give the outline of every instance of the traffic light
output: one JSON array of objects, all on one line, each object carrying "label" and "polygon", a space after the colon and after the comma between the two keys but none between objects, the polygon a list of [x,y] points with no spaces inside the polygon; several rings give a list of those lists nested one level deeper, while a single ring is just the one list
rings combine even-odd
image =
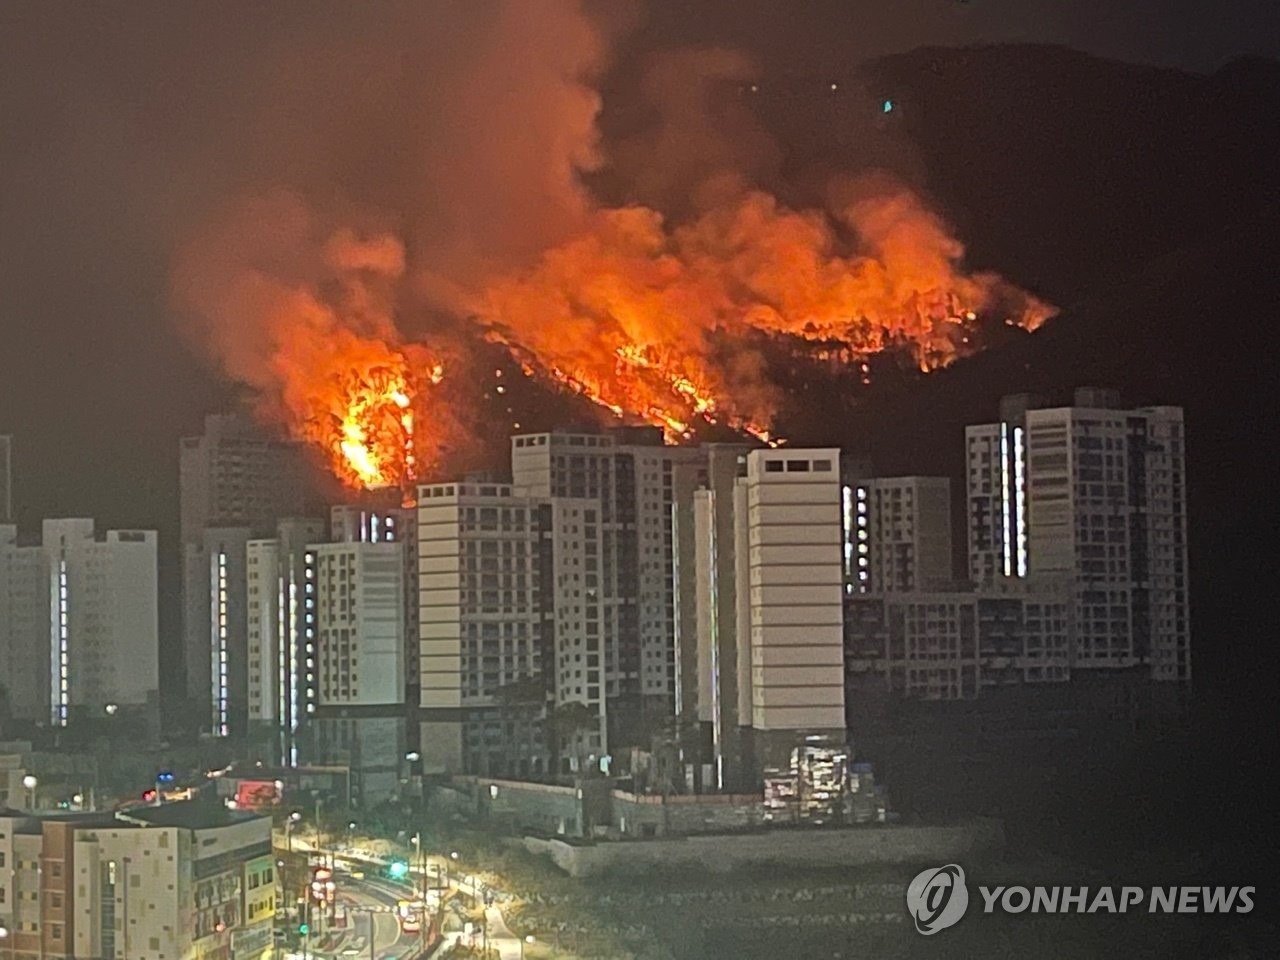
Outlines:
[{"label": "traffic light", "polygon": [[310,930],[309,924],[303,923],[298,924],[298,933],[303,936],[308,935]]},{"label": "traffic light", "polygon": [[400,880],[407,876],[409,869],[407,862],[400,860],[394,860],[389,865],[388,869],[390,876],[394,879]]}]

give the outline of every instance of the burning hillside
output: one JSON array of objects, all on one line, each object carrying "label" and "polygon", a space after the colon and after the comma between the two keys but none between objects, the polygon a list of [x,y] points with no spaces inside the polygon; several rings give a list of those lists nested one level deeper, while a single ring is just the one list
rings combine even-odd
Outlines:
[{"label": "burning hillside", "polygon": [[[701,422],[724,425],[772,442],[784,394],[764,343],[783,342],[792,350],[866,369],[866,360],[887,351],[906,354],[921,371],[936,369],[979,347],[981,325],[999,322],[1033,330],[1052,310],[993,274],[965,272],[962,245],[916,194],[882,175],[839,183],[823,206],[793,209],[733,171],[702,179],[690,212],[670,218],[652,204],[602,205],[585,189],[580,175],[607,161],[593,122],[601,101],[594,89],[606,43],[574,1],[558,0],[531,20],[528,6],[512,0],[479,17],[475,57],[424,62],[423,69],[453,71],[432,81],[465,91],[468,104],[497,89],[486,109],[423,108],[427,121],[383,124],[378,130],[407,131],[429,163],[408,170],[394,188],[348,159],[347,196],[335,201],[332,182],[310,191],[269,189],[233,199],[194,234],[177,261],[175,299],[229,375],[256,391],[260,412],[326,452],[337,475],[352,487],[407,486],[433,472],[444,452],[466,440],[436,386],[469,368],[444,359],[477,334],[508,348],[529,374],[583,395],[615,416],[661,426],[671,440],[689,437]],[[744,76],[745,60],[721,56],[681,58],[682,71],[710,62],[721,75]],[[375,141],[365,164],[372,171],[399,153]],[[404,97],[363,105],[368,111],[403,110]],[[354,112],[329,119],[337,131],[361,121]],[[658,155],[677,165],[675,136]],[[718,165],[729,156],[715,143],[707,148]],[[360,157],[359,138],[338,141]]]}]

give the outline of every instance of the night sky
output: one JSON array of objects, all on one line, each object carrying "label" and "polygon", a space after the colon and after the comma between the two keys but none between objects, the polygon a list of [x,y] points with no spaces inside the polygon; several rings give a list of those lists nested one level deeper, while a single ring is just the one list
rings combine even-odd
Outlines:
[{"label": "night sky", "polygon": [[[471,43],[486,30],[495,2],[381,4],[358,15],[350,3],[175,4],[162,0],[104,4],[18,0],[0,6],[0,429],[16,435],[16,507],[27,530],[43,516],[90,515],[109,525],[155,526],[171,537],[176,519],[176,439],[196,428],[203,413],[232,401],[236,393],[171,315],[168,284],[175,246],[222,198],[248,186],[297,186],[317,195],[340,191],[353,176],[377,181],[366,194],[382,200],[399,191],[429,193],[436,181],[417,186],[412,172],[433,164],[432,138],[403,136],[424,104],[450,101],[449,64],[465,65]],[[652,2],[645,9],[615,2],[595,5],[610,38],[602,89],[625,91],[654,53],[690,45],[740,48],[758,63],[761,79],[841,75],[868,58],[926,46],[1018,41],[1063,44],[1100,56],[1206,72],[1245,52],[1274,57],[1280,48],[1280,17],[1272,0],[1113,2],[1109,0],[912,0],[875,4],[833,0],[706,0],[696,3]],[[438,134],[443,123],[468,121],[438,109],[424,125]],[[437,70],[428,89],[415,81],[419,59]],[[369,64],[399,69],[370,81]]]}]

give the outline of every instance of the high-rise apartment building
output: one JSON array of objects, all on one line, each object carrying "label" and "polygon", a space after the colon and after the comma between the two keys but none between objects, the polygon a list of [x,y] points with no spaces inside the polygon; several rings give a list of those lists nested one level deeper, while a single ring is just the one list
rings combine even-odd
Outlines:
[{"label": "high-rise apartment building", "polygon": [[325,526],[320,520],[288,519],[279,522],[273,539],[250,540],[246,545],[247,646],[248,652],[248,714],[251,728],[261,734],[270,734],[277,760],[290,765],[299,762],[299,736],[301,727],[316,708],[315,686],[306,682],[307,672],[314,674],[316,659],[316,600],[314,591],[315,557],[310,545],[325,540]]},{"label": "high-rise apartment building", "polygon": [[[449,768],[518,775],[543,774],[557,753],[568,767],[607,750],[607,702],[604,690],[603,522],[601,504],[595,499],[525,496],[511,485],[482,480],[421,487],[418,505],[422,754],[430,769]],[[572,731],[563,722],[554,743],[547,742],[545,712],[580,704],[561,716],[578,715]]]},{"label": "high-rise apartment building", "polygon": [[405,706],[416,712],[419,678],[418,655],[418,586],[416,520],[416,508],[385,504],[344,504],[331,507],[329,542],[338,543],[367,542],[376,543],[397,542],[405,544],[404,564],[405,636],[410,639],[403,646],[404,661],[403,671],[406,682]]},{"label": "high-rise apartment building", "polygon": [[737,479],[746,472],[746,456],[751,447],[745,444],[704,444],[701,459],[680,464],[675,471],[675,525],[673,543],[677,617],[677,713],[687,741],[682,744],[693,768],[685,776],[696,787],[706,789],[735,789],[743,769],[741,730],[746,721],[739,715],[739,638],[737,632],[737,575],[734,499]]},{"label": "high-rise apartment building", "polygon": [[402,650],[404,645],[404,546],[397,542],[346,542],[312,545],[316,623],[316,667],[306,680],[317,692],[318,707],[395,706],[402,705],[405,691]]},{"label": "high-rise apartment building", "polygon": [[248,722],[248,636],[247,549],[251,531],[247,528],[205,528],[199,550],[208,565],[206,588],[202,595],[208,599],[207,614],[202,609],[202,619],[208,618],[209,630],[207,653],[210,677],[209,703],[212,707],[208,726],[215,736],[245,735]]},{"label": "high-rise apartment building", "polygon": [[40,545],[19,546],[12,525],[0,527],[0,661],[8,667],[2,682],[15,715],[62,727],[75,716],[95,717],[121,709],[152,722],[158,698],[158,632],[157,541],[155,531],[109,531],[99,540],[90,519],[45,520]]},{"label": "high-rise apartment building", "polygon": [[350,788],[355,802],[369,807],[397,795],[405,740],[405,617],[404,544],[394,541],[351,541],[310,545],[315,589],[305,591],[315,598],[314,671],[309,666],[304,678],[308,697],[314,697],[316,708],[308,723],[303,754],[308,763],[345,766],[351,770]]},{"label": "high-rise apartment building", "polygon": [[943,588],[952,582],[952,541],[949,479],[942,477],[910,477],[851,479],[842,488],[842,512],[844,528],[844,553],[848,592],[895,592]]},{"label": "high-rise apartment building", "polygon": [[215,609],[210,606],[209,584],[211,559],[206,549],[205,530],[245,528],[255,537],[269,537],[281,518],[302,513],[308,499],[303,454],[297,445],[267,438],[248,418],[239,415],[214,414],[206,417],[203,435],[184,438],[180,444],[180,521],[183,564],[184,632],[188,698],[212,719],[216,672],[210,650],[210,638],[214,631]]},{"label": "high-rise apartment building", "polygon": [[46,722],[49,714],[48,698],[50,661],[47,638],[49,634],[49,580],[45,568],[45,552],[39,547],[18,547],[16,525],[0,525],[0,690],[11,715],[17,719]]},{"label": "high-rise apartment building", "polygon": [[699,461],[704,454],[697,448],[665,446],[660,430],[652,428],[621,428],[605,433],[560,431],[512,437],[512,478],[515,489],[528,496],[595,500],[599,507],[601,537],[600,589],[603,606],[604,667],[610,742],[617,744],[641,743],[675,711],[677,674],[674,539],[675,474],[680,465]]},{"label": "high-rise apartment building", "polygon": [[[753,638],[764,637],[767,618],[782,615],[786,598],[798,601],[797,616],[811,616],[810,600],[825,590],[831,556],[820,543],[834,542],[842,596],[872,589],[872,575],[901,585],[950,579],[950,538],[946,481],[932,478],[872,479],[869,463],[832,451],[770,451],[743,444],[706,444],[698,456],[676,469],[676,585],[678,616],[679,714],[682,731],[696,724],[694,743],[685,736],[686,782],[696,789],[749,790],[758,787],[765,759],[756,755],[755,715],[765,682],[779,688],[777,666],[793,653],[797,664],[811,656],[806,682],[815,681],[836,663],[830,631],[841,623],[839,604],[825,610],[824,623],[814,634],[824,649],[752,650]],[[793,735],[774,736],[769,765],[785,764]],[[769,642],[799,640],[802,630],[772,632]],[[772,541],[776,538],[800,537],[793,550]],[[835,512],[828,509],[831,484],[836,486]],[[827,709],[817,724],[830,722],[836,713]],[[766,700],[789,696],[776,689]],[[760,589],[769,577],[775,581],[767,592]],[[753,554],[749,544],[753,535],[759,542]],[[797,576],[795,591],[784,585]],[[821,694],[834,702],[830,689]]]},{"label": "high-rise apartment building", "polygon": [[1001,578],[1068,577],[1074,580],[1076,630],[1072,664],[1077,669],[1147,666],[1156,680],[1190,680],[1189,591],[1187,564],[1185,458],[1182,410],[1172,407],[1122,409],[1111,390],[1078,389],[1072,406],[1045,408],[1032,398],[1008,398],[1001,404],[1001,423],[970,427],[966,432],[969,493],[970,576],[985,584]]},{"label": "high-rise apartment building", "polygon": [[789,450],[754,450],[746,455],[746,475],[736,481],[735,500],[738,655],[750,668],[740,670],[739,713],[750,727],[755,765],[777,762],[790,755],[798,735],[844,735],[843,606],[845,579],[842,551],[842,491],[839,449],[793,449]]},{"label": "high-rise apartment building", "polygon": [[[330,524],[311,519],[280,520],[273,539],[248,540],[245,551],[248,718],[257,743],[271,742],[273,756],[285,765],[310,764],[349,766],[351,795],[358,803],[376,803],[396,793],[405,739],[406,545],[398,539],[402,517],[344,507],[333,508]],[[330,533],[344,539],[330,542]]]},{"label": "high-rise apartment building", "polygon": [[[419,577],[419,697],[420,751],[426,771],[501,770],[504,733],[495,709],[491,725],[483,721],[484,708],[496,706],[499,689],[536,677],[541,688],[544,654],[541,592],[548,574],[542,565],[541,546],[546,522],[540,500],[514,496],[509,484],[460,482],[419,487],[417,521]],[[548,698],[542,689],[534,691],[544,704]]]},{"label": "high-rise apartment building", "polygon": [[42,539],[49,585],[50,723],[64,725],[73,711],[99,716],[108,706],[133,710],[154,709],[158,702],[158,595],[157,532],[109,530],[101,541],[95,538],[93,520],[44,520]]}]

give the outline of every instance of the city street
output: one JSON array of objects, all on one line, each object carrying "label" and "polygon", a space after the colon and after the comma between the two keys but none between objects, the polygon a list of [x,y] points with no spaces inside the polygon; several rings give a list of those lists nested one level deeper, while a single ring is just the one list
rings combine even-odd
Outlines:
[{"label": "city street", "polygon": [[[445,903],[443,938],[447,944],[460,942],[479,947],[487,943],[502,960],[521,960],[528,947],[508,926],[499,906],[493,903],[504,895],[449,856],[417,853],[416,848],[365,840],[317,848],[313,838],[300,831],[292,836],[293,851],[322,857],[334,867],[338,904],[349,912],[349,922],[339,933],[314,936],[308,960],[373,957],[377,960],[409,960],[426,943],[422,933],[403,933],[394,912],[399,900],[425,898],[427,919]],[[464,932],[460,929],[466,922],[463,905],[484,905],[484,922]],[[397,861],[404,866],[405,883],[396,883],[386,873]],[[283,848],[287,841],[282,832],[277,832],[276,843]]]},{"label": "city street", "polygon": [[[406,960],[419,956],[425,944],[425,932],[403,932],[397,909],[399,902],[414,897],[410,889],[380,877],[361,875],[362,871],[352,870],[350,860],[342,855],[335,855],[336,911],[340,926],[327,919],[311,923],[311,932],[304,951],[295,951],[286,955],[286,960],[338,960],[344,958],[379,960]],[[294,839],[294,850],[315,849],[299,838]]]}]

